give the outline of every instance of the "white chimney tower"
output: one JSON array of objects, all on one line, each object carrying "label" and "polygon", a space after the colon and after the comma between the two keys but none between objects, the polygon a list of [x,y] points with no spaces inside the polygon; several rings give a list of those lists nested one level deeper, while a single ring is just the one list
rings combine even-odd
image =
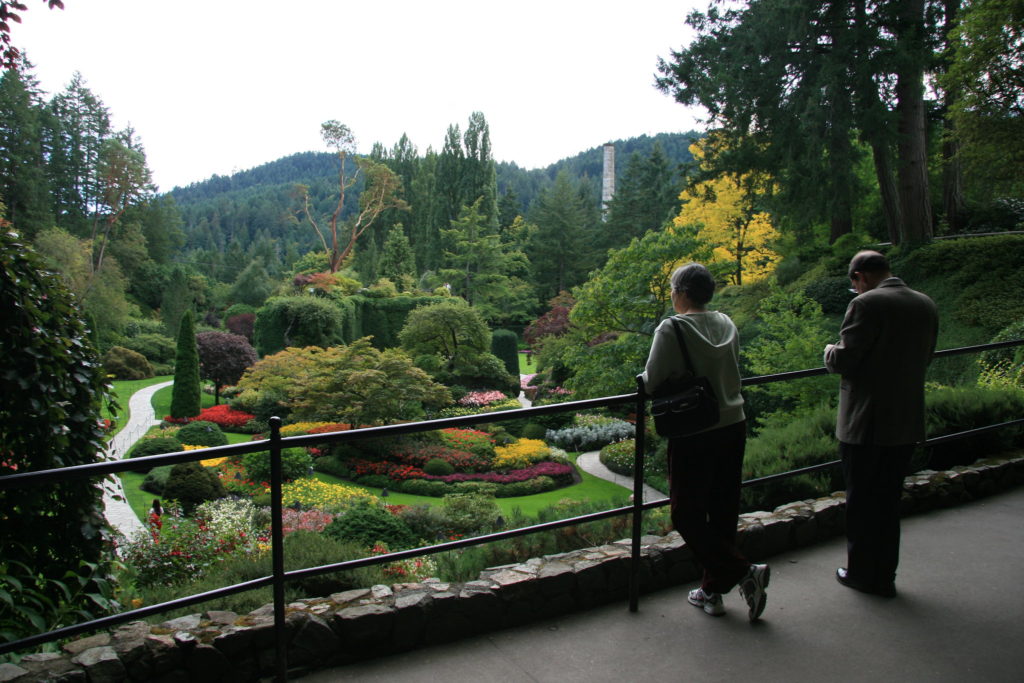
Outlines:
[{"label": "white chimney tower", "polygon": [[615,145],[609,142],[603,146],[602,198],[602,219],[607,219],[608,206],[615,192]]}]

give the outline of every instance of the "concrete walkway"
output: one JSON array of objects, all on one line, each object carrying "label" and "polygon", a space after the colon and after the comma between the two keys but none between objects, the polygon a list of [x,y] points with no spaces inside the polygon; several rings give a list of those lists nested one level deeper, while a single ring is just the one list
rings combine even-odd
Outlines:
[{"label": "concrete walkway", "polygon": [[[120,459],[125,457],[133,445],[154,425],[160,422],[155,416],[151,401],[153,396],[159,389],[172,385],[172,380],[147,387],[133,394],[129,399],[127,407],[129,419],[126,425],[113,437],[108,445],[107,454],[108,459]],[[103,498],[106,518],[115,529],[129,538],[145,528],[127,502],[120,479],[114,475],[114,485],[106,484]]]},{"label": "concrete walkway", "polygon": [[592,683],[646,680],[673,682],[781,681],[797,683],[831,681],[924,683],[1020,682],[1024,665],[1024,592],[1019,581],[1024,564],[1024,487],[983,500],[904,520],[898,597],[890,600],[857,593],[836,583],[833,571],[845,561],[845,540],[841,538],[770,558],[772,573],[767,608],[761,622],[751,625],[737,590],[725,596],[726,616],[716,619],[687,604],[686,593],[695,583],[641,596],[639,612],[632,613],[621,603],[444,645],[314,673],[300,680],[316,683],[343,681],[410,683],[445,681],[483,683]]}]

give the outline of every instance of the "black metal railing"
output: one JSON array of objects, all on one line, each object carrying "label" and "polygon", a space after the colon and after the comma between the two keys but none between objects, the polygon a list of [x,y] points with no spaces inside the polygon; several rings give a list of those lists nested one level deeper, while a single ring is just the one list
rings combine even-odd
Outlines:
[{"label": "black metal railing", "polygon": [[[0,490],[72,479],[98,477],[148,467],[268,451],[271,459],[271,535],[272,575],[261,578],[68,626],[0,645],[0,654],[24,650],[46,643],[246,591],[272,586],[276,651],[275,673],[278,680],[287,680],[284,586],[286,581],[425,556],[619,516],[632,514],[629,610],[637,611],[639,591],[638,576],[642,512],[669,504],[667,498],[643,502],[643,461],[645,450],[646,395],[639,391],[635,393],[513,410],[322,434],[280,437],[280,418],[270,419],[270,437],[264,440],[189,451],[0,476]],[[636,425],[633,496],[631,505],[530,526],[343,562],[289,571],[284,571],[283,550],[281,453],[284,448],[345,442],[485,423],[528,418],[533,416],[631,404],[635,405]],[[744,387],[829,374],[824,367],[742,379]],[[839,464],[839,459],[746,481],[741,485],[747,487],[827,469]],[[1024,418],[926,440],[923,445],[931,445],[969,437],[980,433],[1024,424]],[[938,351],[937,358],[1022,345],[1024,339]]]}]

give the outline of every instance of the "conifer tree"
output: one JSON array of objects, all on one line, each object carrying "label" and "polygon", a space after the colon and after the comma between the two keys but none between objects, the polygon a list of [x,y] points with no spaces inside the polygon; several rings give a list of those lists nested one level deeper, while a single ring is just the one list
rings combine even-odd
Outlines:
[{"label": "conifer tree", "polygon": [[192,310],[186,310],[182,317],[178,332],[174,382],[172,390],[171,417],[178,418],[194,417],[200,413],[200,392],[199,359],[194,329]]}]

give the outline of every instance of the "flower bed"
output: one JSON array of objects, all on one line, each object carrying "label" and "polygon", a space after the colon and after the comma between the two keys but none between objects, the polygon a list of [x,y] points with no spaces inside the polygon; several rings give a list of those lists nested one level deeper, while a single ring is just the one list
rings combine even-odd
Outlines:
[{"label": "flower bed", "polygon": [[221,429],[236,432],[250,433],[255,430],[253,423],[255,416],[249,413],[233,409],[226,403],[204,408],[197,416],[186,418],[176,418],[169,416],[164,416],[164,422],[174,424],[183,424],[195,421],[207,421],[217,424]]}]

